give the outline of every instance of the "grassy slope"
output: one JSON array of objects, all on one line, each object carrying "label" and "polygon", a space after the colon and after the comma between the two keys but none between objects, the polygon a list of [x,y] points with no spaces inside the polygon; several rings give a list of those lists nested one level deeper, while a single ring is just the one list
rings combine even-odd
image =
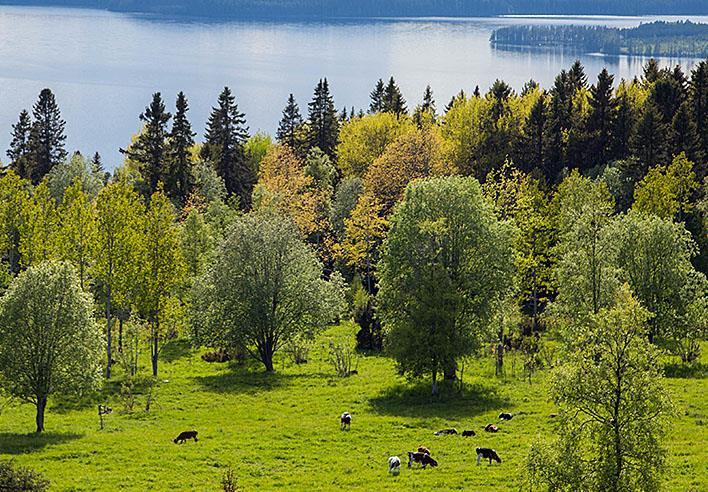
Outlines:
[{"label": "grassy slope", "polygon": [[[246,490],[286,488],[295,490],[406,490],[421,488],[440,490],[518,490],[522,460],[536,435],[549,433],[553,425],[547,415],[555,410],[547,398],[542,373],[532,385],[510,376],[505,381],[495,380],[490,361],[476,361],[467,371],[468,390],[465,397],[433,401],[427,396],[428,387],[414,386],[396,376],[392,362],[384,357],[365,357],[359,363],[359,375],[346,379],[337,379],[323,359],[323,350],[315,350],[308,365],[293,366],[281,360],[275,375],[265,375],[257,365],[238,368],[201,362],[197,353],[178,343],[172,346],[161,366],[161,382],[154,411],[108,415],[106,430],[99,431],[95,406],[55,405],[47,416],[47,433],[39,438],[27,433],[33,428],[33,406],[11,406],[0,415],[0,455],[43,472],[58,490],[177,489],[216,490],[226,466],[232,466],[240,486]],[[708,490],[706,426],[708,383],[705,379],[668,379],[679,415],[668,439],[669,463],[668,490]],[[436,470],[403,470],[398,478],[387,477],[386,460],[389,455],[401,455],[419,445],[427,445],[441,465]],[[502,465],[475,465],[475,446],[495,447],[504,461]],[[510,422],[500,424],[501,433],[490,435],[480,431],[484,424],[495,421],[500,409],[520,413]],[[433,430],[450,426],[476,429],[478,437],[433,437]],[[198,429],[201,441],[177,446],[171,441],[181,430]],[[347,409],[355,415],[351,432],[339,432],[338,415]],[[340,336],[352,330],[351,326],[332,329],[326,336]],[[108,397],[115,410],[121,406],[116,396]]]}]

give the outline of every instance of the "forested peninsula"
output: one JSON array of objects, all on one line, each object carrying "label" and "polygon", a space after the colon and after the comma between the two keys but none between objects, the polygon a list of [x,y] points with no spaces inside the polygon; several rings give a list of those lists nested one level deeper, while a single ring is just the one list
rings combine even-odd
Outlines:
[{"label": "forested peninsula", "polygon": [[489,40],[495,47],[570,47],[582,52],[593,52],[612,55],[624,54],[646,56],[686,56],[703,58],[708,56],[708,24],[689,22],[670,22],[659,21],[643,24],[637,27],[621,29],[602,26],[511,26],[495,30]]},{"label": "forested peninsula", "polygon": [[655,0],[624,2],[608,0],[460,0],[454,2],[440,0],[218,0],[0,0],[0,5],[22,5],[96,8],[120,12],[143,13],[176,16],[193,16],[213,18],[271,18],[276,17],[313,18],[354,17],[392,17],[445,16],[470,17],[505,15],[626,15],[676,14],[695,15],[708,14],[708,4],[702,0]]}]

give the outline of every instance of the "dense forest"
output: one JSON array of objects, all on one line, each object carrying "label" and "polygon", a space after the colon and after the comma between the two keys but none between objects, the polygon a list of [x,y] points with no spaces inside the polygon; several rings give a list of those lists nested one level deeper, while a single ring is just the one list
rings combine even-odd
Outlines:
[{"label": "dense forest", "polygon": [[570,47],[582,52],[593,52],[614,55],[623,54],[647,56],[669,56],[704,57],[708,56],[708,24],[694,23],[689,21],[673,23],[659,21],[643,24],[637,27],[621,29],[602,26],[512,26],[498,29],[493,32],[490,38],[492,44],[499,47],[554,47],[561,46]]},{"label": "dense forest", "polygon": [[64,6],[107,9],[115,11],[222,18],[255,17],[301,17],[305,18],[346,17],[453,16],[471,17],[516,14],[596,15],[707,14],[708,10],[703,0],[655,0],[620,2],[609,0],[462,0],[453,2],[442,0],[235,0],[148,0],[0,0],[0,4],[25,5]]},{"label": "dense forest", "polygon": [[[84,394],[121,375],[121,393],[131,397],[139,373],[139,347],[146,347],[152,386],[160,374],[163,349],[178,338],[214,351],[209,357],[252,358],[270,375],[281,352],[302,363],[317,333],[344,318],[357,323],[356,348],[391,357],[401,375],[429,381],[434,397],[463,375],[465,358],[492,353],[497,374],[504,374],[505,354],[518,353],[529,379],[544,362],[555,369],[550,390],[564,430],[555,441],[535,443],[524,468],[532,485],[552,489],[560,483],[584,490],[657,490],[666,454],[658,451],[672,409],[663,381],[659,355],[673,358],[684,368],[696,367],[707,333],[708,271],[708,60],[699,62],[686,74],[681,67],[663,68],[652,58],[638,79],[618,81],[605,69],[591,82],[579,61],[560,73],[548,89],[530,79],[519,92],[499,79],[487,91],[460,92],[448,102],[437,102],[429,86],[418,103],[409,103],[393,77],[374,83],[367,110],[338,108],[326,77],[318,81],[305,110],[289,95],[275,136],[250,133],[236,96],[227,86],[218,96],[200,140],[191,127],[187,95],[178,93],[171,111],[161,93],[153,94],[139,118],[143,129],[125,143],[123,164],[108,174],[99,154],[69,153],[59,104],[50,88],[42,91],[32,109],[20,112],[0,178],[0,373],[7,393],[36,407],[37,433],[44,432],[46,403],[57,394]],[[342,378],[354,374],[351,352],[331,342],[327,355]],[[552,345],[563,355],[546,357]]]}]

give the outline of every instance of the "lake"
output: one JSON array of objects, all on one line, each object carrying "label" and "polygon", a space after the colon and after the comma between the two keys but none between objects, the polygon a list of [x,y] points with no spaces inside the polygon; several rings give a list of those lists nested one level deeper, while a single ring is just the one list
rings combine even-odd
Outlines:
[{"label": "lake", "polygon": [[[440,109],[461,89],[471,92],[477,84],[484,92],[496,78],[505,80],[518,90],[531,76],[547,88],[561,69],[569,66],[577,57],[584,63],[591,82],[604,66],[619,78],[631,78],[639,74],[645,60],[638,57],[581,55],[565,50],[503,50],[491,48],[488,40],[493,28],[515,24],[594,24],[628,27],[658,19],[654,17],[515,17],[455,19],[347,19],[322,22],[258,21],[211,22],[132,15],[80,9],[0,7],[0,157],[4,162],[11,128],[22,108],[30,108],[42,88],[49,87],[55,92],[66,122],[67,150],[80,149],[85,155],[100,151],[108,168],[112,168],[122,160],[117,148],[127,145],[140,126],[138,117],[155,91],[161,91],[172,108],[177,91],[183,90],[190,100],[192,124],[201,137],[210,109],[225,84],[234,89],[240,109],[245,112],[252,133],[259,129],[273,134],[289,93],[294,93],[304,114],[318,78],[327,76],[338,107],[368,108],[368,95],[378,78],[396,77],[411,108],[419,101],[427,83],[431,85]],[[661,64],[681,63],[687,70],[697,61],[692,59],[665,60]],[[708,17],[689,16],[663,19],[708,22]]]}]

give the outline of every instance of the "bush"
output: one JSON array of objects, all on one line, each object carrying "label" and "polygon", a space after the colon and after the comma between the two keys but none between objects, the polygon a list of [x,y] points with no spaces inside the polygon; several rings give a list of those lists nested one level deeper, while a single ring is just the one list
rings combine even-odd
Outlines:
[{"label": "bush", "polygon": [[383,339],[380,322],[375,317],[373,296],[367,293],[359,282],[358,287],[354,292],[353,299],[353,317],[355,322],[360,326],[360,330],[356,333],[357,344],[357,348],[361,350],[368,350],[379,351],[382,349]]},{"label": "bush", "polygon": [[28,468],[22,467],[16,467],[12,461],[0,462],[0,490],[21,491],[26,491],[39,492],[48,490],[50,482],[40,474]]},{"label": "bush", "polygon": [[330,340],[329,347],[328,359],[334,368],[338,376],[343,377],[347,377],[353,374],[357,374],[356,366],[357,358],[355,350],[347,343],[336,343]]}]

